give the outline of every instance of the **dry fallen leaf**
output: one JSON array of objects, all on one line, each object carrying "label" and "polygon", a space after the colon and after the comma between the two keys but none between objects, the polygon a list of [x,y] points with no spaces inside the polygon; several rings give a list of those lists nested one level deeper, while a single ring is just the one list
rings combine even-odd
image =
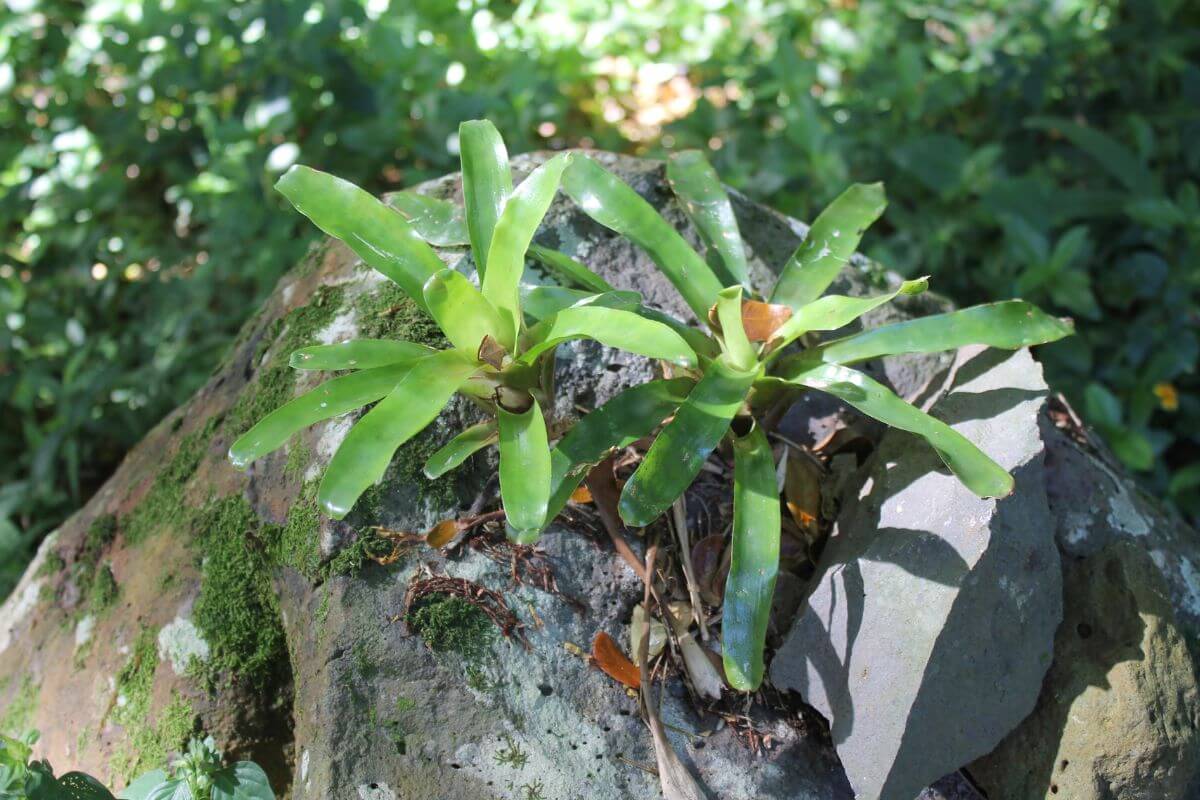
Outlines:
[{"label": "dry fallen leaf", "polygon": [[437,549],[442,547],[449,543],[461,531],[461,527],[456,519],[451,519],[440,522],[436,525],[426,534],[425,541],[428,546]]},{"label": "dry fallen leaf", "polygon": [[[646,634],[647,626],[647,620],[644,606],[640,604],[633,608],[630,626],[630,638],[631,648],[630,652],[635,653],[639,652],[641,640]],[[655,658],[664,648],[667,635],[666,627],[656,619],[650,619],[649,624],[649,631],[648,658]]]},{"label": "dry fallen leaf", "polygon": [[784,493],[787,507],[793,519],[803,534],[810,540],[815,539],[818,533],[818,519],[821,501],[821,471],[811,460],[800,454],[789,450],[784,485]]},{"label": "dry fallen leaf", "polygon": [[788,306],[745,300],[742,305],[742,323],[747,336],[752,341],[771,341],[777,329],[790,319],[793,311]]},{"label": "dry fallen leaf", "polygon": [[697,642],[691,632],[679,637],[679,644],[685,667],[694,688],[700,696],[711,699],[720,699],[724,685],[724,681],[720,673],[713,664],[703,647]]},{"label": "dry fallen leaf", "polygon": [[592,493],[586,485],[581,485],[573,491],[570,497],[570,501],[577,504],[587,504],[593,502]]},{"label": "dry fallen leaf", "polygon": [[601,631],[596,636],[593,643],[592,656],[596,665],[607,674],[619,682],[631,688],[638,688],[640,684],[639,671],[632,661],[622,653],[616,643],[608,633]]},{"label": "dry fallen leaf", "polygon": [[504,356],[507,354],[505,350],[494,338],[489,335],[485,335],[481,341],[477,354],[477,358],[481,361],[488,364],[496,369],[502,369]]}]

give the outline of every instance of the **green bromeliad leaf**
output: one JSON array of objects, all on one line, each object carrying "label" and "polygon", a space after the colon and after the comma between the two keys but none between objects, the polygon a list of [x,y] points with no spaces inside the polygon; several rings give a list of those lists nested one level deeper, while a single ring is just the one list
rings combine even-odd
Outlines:
[{"label": "green bromeliad leaf", "polygon": [[796,363],[809,363],[817,360],[833,363],[851,363],[887,355],[944,351],[972,344],[981,344],[999,348],[1012,349],[1055,341],[1071,334],[1074,329],[1072,320],[1053,317],[1030,303],[1018,299],[976,306],[962,310],[929,316],[876,328],[827,343],[802,354]]},{"label": "green bromeliad leaf", "polygon": [[547,430],[540,407],[535,399],[524,413],[513,413],[497,405],[500,460],[500,485],[502,502],[510,529],[510,535],[515,541],[524,542],[536,537],[546,522],[550,488],[551,472]]},{"label": "green bromeliad leaf", "polygon": [[757,354],[744,329],[742,318],[742,298],[743,290],[739,285],[722,290],[719,294],[715,306],[721,329],[721,335],[725,351],[732,365],[741,370],[749,370],[756,364]]},{"label": "green bromeliad leaf", "polygon": [[508,327],[505,338],[498,339],[503,343],[515,341],[520,332],[521,320],[519,290],[527,250],[557,191],[563,172],[571,162],[572,154],[566,153],[554,157],[533,171],[510,196],[496,224],[488,254],[488,269],[482,280],[482,294],[494,305],[506,321]]},{"label": "green bromeliad leaf", "polygon": [[725,673],[732,687],[741,691],[753,691],[760,686],[763,676],[763,654],[779,561],[781,520],[779,492],[771,446],[761,427],[756,424],[747,435],[734,439],[734,516],[730,566],[724,597],[722,624],[722,644]]},{"label": "green bromeliad leaf", "polygon": [[818,364],[789,375],[789,382],[828,393],[887,425],[914,433],[926,439],[946,464],[971,491],[982,497],[1002,497],[1011,493],[1014,484],[1011,475],[966,438],[946,424],[906,402],[882,385],[860,372],[838,364]]},{"label": "green bromeliad leaf", "polygon": [[429,277],[444,267],[443,262],[398,211],[388,207],[371,195],[348,181],[304,166],[293,166],[274,185],[297,209],[326,233],[343,241],[366,263],[396,283],[421,307],[425,307],[421,289]]},{"label": "green bromeliad leaf", "polygon": [[424,298],[430,313],[453,346],[472,357],[476,356],[481,342],[485,336],[491,336],[511,352],[516,343],[508,334],[510,328],[499,312],[465,276],[453,269],[443,269],[430,278],[424,286]]},{"label": "green bromeliad leaf", "polygon": [[750,290],[748,265],[744,245],[729,198],[715,171],[699,150],[686,150],[672,154],[668,160],[666,175],[673,191],[681,201],[685,212],[696,227],[707,246],[718,254],[722,275],[718,276],[728,285],[739,284]]},{"label": "green bromeliad leaf", "polygon": [[594,305],[625,310],[635,310],[640,306],[641,298],[638,293],[630,291],[617,291],[595,294],[584,290],[553,286],[544,286],[522,285],[521,290],[522,311],[529,317],[537,321],[541,321],[575,305]]},{"label": "green bromeliad leaf", "polygon": [[404,216],[418,236],[435,247],[452,247],[470,244],[463,209],[455,204],[441,199],[426,196],[410,190],[406,190],[390,195],[385,202]]},{"label": "green bromeliad leaf", "polygon": [[629,186],[588,157],[578,155],[563,176],[563,189],[587,214],[601,224],[625,236],[647,252],[657,266],[676,288],[699,320],[704,321],[722,286],[713,271],[668,222],[645,200]]},{"label": "green bromeliad leaf", "polygon": [[315,423],[349,412],[380,399],[389,394],[410,372],[417,361],[364,370],[330,380],[301,396],[292,400],[262,419],[234,442],[227,454],[236,468],[243,469],[251,462],[280,447],[295,433]]},{"label": "green bromeliad leaf", "polygon": [[655,380],[626,390],[579,420],[559,442],[551,453],[551,494],[546,521],[550,522],[559,514],[590,469],[615,449],[623,448],[648,435],[687,398],[694,382],[686,377],[666,380]]},{"label": "green bromeliad leaf", "polygon": [[771,344],[777,348],[782,348],[800,336],[811,331],[825,331],[836,330],[848,324],[864,314],[892,300],[900,294],[919,294],[928,288],[928,277],[923,277],[909,281],[904,281],[895,291],[871,297],[853,297],[838,295],[826,295],[800,308],[776,332]]},{"label": "green bromeliad leaf", "polygon": [[883,184],[854,184],[839,196],[817,217],[804,240],[786,264],[772,293],[771,302],[788,305],[796,311],[820,297],[832,282],[857,248],[864,232],[882,213],[886,205]]},{"label": "green bromeliad leaf", "polygon": [[411,362],[434,353],[435,349],[420,344],[398,340],[359,339],[328,345],[319,345],[298,349],[291,354],[288,365],[299,370],[363,370]]},{"label": "green bromeliad leaf", "polygon": [[533,243],[529,248],[529,255],[556,274],[576,287],[598,293],[616,291],[608,282],[592,271],[587,266],[559,251]]},{"label": "green bromeliad leaf", "polygon": [[423,470],[427,478],[435,479],[460,465],[476,452],[498,441],[497,424],[495,420],[489,420],[471,426],[463,430],[426,460]]},{"label": "green bromeliad leaf", "polygon": [[683,367],[690,367],[696,365],[696,354],[683,338],[667,325],[646,319],[633,312],[595,305],[576,305],[561,311],[539,323],[529,330],[525,338],[523,350],[518,360],[529,365],[542,353],[565,341],[584,338],[592,339],[608,346],[651,358],[662,359]]},{"label": "green bromeliad leaf", "polygon": [[643,461],[624,487],[619,504],[619,513],[626,523],[635,526],[646,526],[662,513],[686,490],[729,427],[731,420],[741,407],[758,372],[739,370],[722,357],[713,361],[702,378],[651,446]]},{"label": "green bromeliad leaf", "polygon": [[383,476],[397,448],[432,422],[456,391],[477,369],[472,360],[455,350],[438,352],[414,364],[400,382],[352,428],[331,461],[318,490],[318,502],[330,516],[339,519],[346,515],[363,492]]},{"label": "green bromeliad leaf", "polygon": [[513,187],[507,152],[502,137],[489,120],[472,120],[461,123],[459,129],[459,145],[467,228],[473,254],[479,276],[485,276],[489,252],[495,227]]}]

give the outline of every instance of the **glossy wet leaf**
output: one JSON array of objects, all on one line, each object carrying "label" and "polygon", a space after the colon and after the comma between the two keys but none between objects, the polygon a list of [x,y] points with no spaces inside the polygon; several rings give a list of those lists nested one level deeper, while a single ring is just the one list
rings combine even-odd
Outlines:
[{"label": "glossy wet leaf", "polygon": [[512,537],[517,541],[526,541],[538,534],[546,522],[551,480],[551,467],[547,431],[541,410],[536,400],[524,413],[514,413],[497,406],[500,459],[499,477],[502,502]]},{"label": "glossy wet leaf", "polygon": [[999,348],[1012,349],[1055,341],[1073,333],[1074,327],[1072,320],[1050,316],[1032,304],[1018,300],[988,304],[888,325],[855,334],[815,348],[803,357],[807,360],[821,360],[834,363],[850,363],[887,355],[944,351],[972,344],[981,344]]},{"label": "glossy wet leaf", "polygon": [[234,442],[229,451],[229,459],[237,469],[243,469],[251,462],[282,446],[293,434],[315,423],[352,411],[386,396],[403,380],[419,361],[365,370],[329,380],[267,415]]},{"label": "glossy wet leaf", "polygon": [[725,351],[732,365],[741,370],[751,369],[757,361],[757,353],[746,334],[742,322],[742,289],[739,285],[722,290],[719,294],[715,307]]},{"label": "glossy wet leaf", "polygon": [[404,216],[418,236],[435,247],[446,247],[468,245],[469,241],[463,208],[447,201],[419,194],[413,191],[401,191],[388,197],[386,202]]},{"label": "glossy wet leaf", "polygon": [[601,631],[594,638],[592,650],[592,658],[597,667],[614,679],[626,686],[635,689],[640,686],[640,677],[638,668],[620,649],[613,638],[605,632]]},{"label": "glossy wet leaf", "polygon": [[436,352],[433,348],[420,344],[398,340],[357,339],[328,345],[319,345],[298,349],[291,354],[288,365],[299,370],[363,370],[411,362]]},{"label": "glossy wet leaf", "polygon": [[557,444],[551,454],[551,498],[548,506],[547,523],[555,518],[583,481],[591,467],[599,463],[611,450],[625,447],[648,435],[686,399],[694,383],[685,377],[666,380],[655,380],[626,390],[580,419]]},{"label": "glossy wet leaf", "polygon": [[791,382],[828,393],[853,406],[863,413],[893,427],[908,431],[924,438],[968,489],[982,497],[1004,497],[1012,491],[1013,480],[1010,474],[961,434],[944,423],[906,402],[885,387],[859,371],[838,364],[817,364],[790,377]]},{"label": "glossy wet leaf", "polygon": [[900,294],[919,294],[928,287],[928,278],[922,278],[904,282],[895,290],[885,294],[868,297],[854,297],[838,295],[827,295],[803,306],[775,333],[773,347],[783,347],[805,333],[812,331],[827,331],[839,329],[871,310],[890,301]]},{"label": "glossy wet leaf", "polygon": [[589,158],[582,156],[576,158],[563,175],[563,190],[590,216],[601,224],[628,238],[648,253],[657,266],[676,288],[699,320],[704,320],[719,291],[723,288],[711,269],[680,235],[652,206],[625,183]]},{"label": "glossy wet leaf", "polygon": [[749,433],[734,440],[734,516],[730,567],[724,597],[722,625],[722,640],[725,674],[731,686],[741,691],[752,691],[758,688],[763,679],[763,654],[775,583],[779,564],[781,519],[778,487],[771,447],[761,427],[756,424]]},{"label": "glossy wet leaf", "polygon": [[756,370],[740,371],[722,359],[715,360],[678,410],[673,420],[667,424],[651,446],[643,461],[623,488],[619,508],[620,515],[628,525],[641,526],[649,524],[668,508],[688,487],[729,427],[730,422],[742,404],[756,375]]},{"label": "glossy wet leaf", "polygon": [[343,241],[366,263],[396,283],[421,307],[426,307],[421,289],[428,278],[445,266],[430,246],[423,241],[399,212],[385,205],[367,192],[347,181],[304,166],[294,166],[274,185],[297,209],[326,233]]},{"label": "glossy wet leaf", "polygon": [[435,479],[465,462],[470,456],[498,440],[497,426],[493,419],[470,426],[460,432],[428,458],[422,470],[428,479]]},{"label": "glossy wet leaf", "polygon": [[580,262],[559,251],[533,243],[529,248],[529,255],[560,277],[576,287],[598,293],[616,291],[607,281]]},{"label": "glossy wet leaf", "polygon": [[463,121],[459,127],[459,142],[463,189],[468,236],[479,275],[485,276],[490,247],[495,227],[513,187],[507,152],[502,138],[493,124],[487,120]]},{"label": "glossy wet leaf", "polygon": [[529,330],[523,342],[524,347],[519,360],[530,364],[542,353],[565,341],[584,338],[595,340],[605,345],[650,358],[661,359],[687,368],[696,364],[696,355],[684,339],[667,325],[646,319],[633,312],[594,305],[570,307],[539,323]]},{"label": "glossy wet leaf", "polygon": [[815,220],[804,240],[785,265],[771,296],[771,302],[787,304],[796,310],[821,296],[832,282],[857,248],[864,232],[883,212],[887,204],[882,183],[854,184],[833,201]]},{"label": "glossy wet leaf", "polygon": [[739,284],[749,289],[749,272],[744,245],[729,198],[715,171],[699,150],[686,150],[673,153],[668,160],[666,173],[669,183],[688,217],[696,227],[705,243],[717,253],[720,269],[725,274],[719,276],[726,285]]},{"label": "glossy wet leaf", "polygon": [[571,162],[572,154],[566,153],[554,157],[534,170],[511,194],[495,227],[488,257],[488,269],[482,281],[482,294],[495,306],[507,323],[509,339],[500,338],[500,342],[515,341],[522,323],[519,296],[519,290],[527,250],[558,189],[563,172]]},{"label": "glossy wet leaf", "polygon": [[442,351],[416,363],[386,397],[382,400],[352,428],[330,462],[318,491],[318,502],[330,516],[339,519],[346,515],[363,492],[383,476],[397,448],[432,422],[461,384],[478,368],[456,351]]},{"label": "glossy wet leaf", "polygon": [[424,286],[424,298],[430,313],[452,345],[463,352],[475,356],[485,336],[489,336],[498,341],[510,351],[515,343],[508,335],[509,327],[499,312],[465,276],[453,269],[443,269],[430,278]]}]

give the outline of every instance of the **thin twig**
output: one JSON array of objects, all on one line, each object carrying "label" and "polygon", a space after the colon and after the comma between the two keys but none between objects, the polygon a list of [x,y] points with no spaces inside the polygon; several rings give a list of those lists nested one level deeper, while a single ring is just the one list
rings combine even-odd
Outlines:
[{"label": "thin twig", "polygon": [[639,578],[644,582],[648,581],[644,568],[621,532],[624,527],[616,514],[616,487],[613,469],[613,460],[610,456],[592,469],[585,480],[585,484],[591,493],[599,516],[616,550]]},{"label": "thin twig", "polygon": [[673,525],[681,550],[681,559],[693,615],[699,627],[702,640],[707,642],[709,637],[705,615],[691,556],[691,543],[687,520],[685,495],[681,495],[672,505],[673,517]]}]

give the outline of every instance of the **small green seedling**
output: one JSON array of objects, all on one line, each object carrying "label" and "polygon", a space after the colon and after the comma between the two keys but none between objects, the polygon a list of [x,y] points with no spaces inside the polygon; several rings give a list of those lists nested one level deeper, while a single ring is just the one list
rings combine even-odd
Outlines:
[{"label": "small green seedling", "polygon": [[[392,209],[349,182],[303,166],[292,167],[275,187],[323,231],[347,243],[364,261],[397,284],[435,320],[453,347],[444,351],[397,340],[356,340],[301,349],[290,356],[294,369],[352,370],[328,381],[263,418],[231,446],[229,459],[240,468],[281,446],[299,429],[377,402],[353,427],[328,465],[318,491],[318,502],[331,517],[342,518],[366,489],[382,477],[397,448],[430,424],[456,392],[487,410],[492,419],[463,431],[427,461],[425,473],[437,477],[488,445],[499,444],[501,494],[512,537],[520,541],[536,536],[549,519],[553,466],[543,410],[552,408],[554,350],[561,342],[584,338],[690,369],[698,365],[696,353],[674,326],[640,312],[636,294],[616,292],[602,282],[593,282],[599,293],[565,293],[552,287],[522,291],[521,280],[530,243],[575,155],[561,153],[540,166],[514,189],[503,141],[490,121],[470,121],[459,128],[466,228],[452,206],[405,192]],[[481,285],[445,265],[426,241],[457,244],[469,240]]]}]

